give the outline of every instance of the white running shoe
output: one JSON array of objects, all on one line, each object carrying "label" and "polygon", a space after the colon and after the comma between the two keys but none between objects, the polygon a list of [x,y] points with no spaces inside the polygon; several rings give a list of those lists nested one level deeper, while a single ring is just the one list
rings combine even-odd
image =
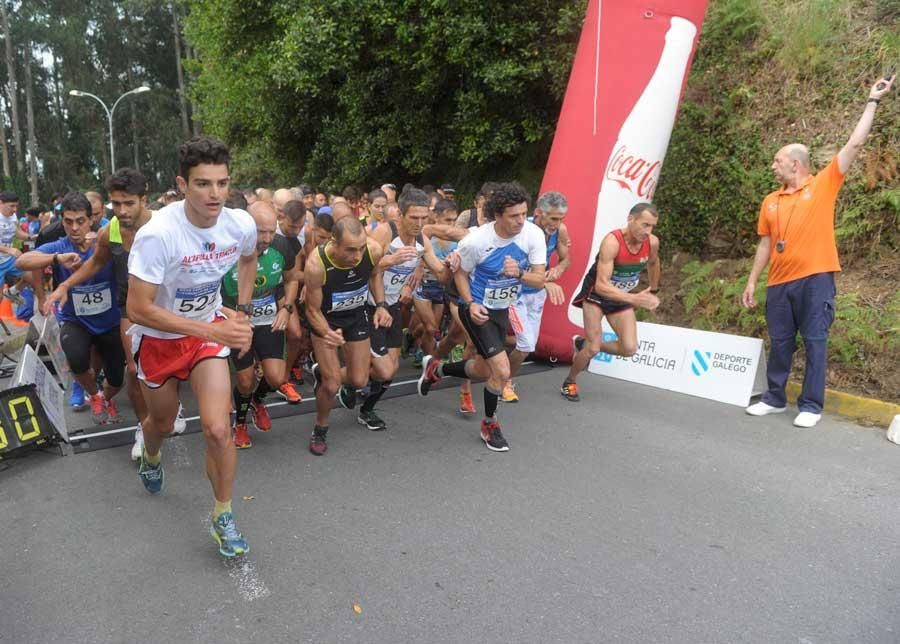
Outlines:
[{"label": "white running shoe", "polygon": [[186,427],[186,421],[183,414],[183,406],[179,403],[179,409],[174,422],[173,429],[174,434],[179,435],[185,431]]},{"label": "white running shoe", "polygon": [[138,423],[135,433],[135,439],[131,451],[131,461],[138,461],[142,455],[144,444],[144,439],[140,423]]},{"label": "white running shoe", "polygon": [[786,407],[782,407],[780,408],[772,406],[760,401],[746,408],[745,411],[748,415],[757,416],[763,416],[773,414],[782,413],[786,411]]},{"label": "white running shoe", "polygon": [[799,413],[793,421],[794,426],[802,428],[814,428],[823,415],[810,412],[804,412]]}]

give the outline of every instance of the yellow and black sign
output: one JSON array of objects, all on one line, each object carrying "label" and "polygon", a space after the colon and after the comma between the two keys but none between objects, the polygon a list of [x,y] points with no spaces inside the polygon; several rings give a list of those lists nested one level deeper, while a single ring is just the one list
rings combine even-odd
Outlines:
[{"label": "yellow and black sign", "polygon": [[57,434],[48,419],[33,384],[26,384],[0,392],[0,454],[33,444],[43,444],[56,438]]}]

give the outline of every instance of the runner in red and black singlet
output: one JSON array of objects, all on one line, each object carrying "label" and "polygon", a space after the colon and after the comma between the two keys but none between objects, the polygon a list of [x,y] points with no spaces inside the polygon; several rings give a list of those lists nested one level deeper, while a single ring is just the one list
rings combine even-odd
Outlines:
[{"label": "runner in red and black singlet", "polygon": [[[651,203],[639,203],[630,210],[625,229],[611,231],[603,240],[594,265],[585,277],[581,291],[572,302],[583,310],[585,336],[573,336],[574,357],[570,371],[560,390],[565,399],[575,402],[579,400],[576,378],[587,366],[592,358],[600,352],[625,357],[633,355],[637,348],[637,329],[634,308],[640,307],[652,310],[658,306],[659,264],[658,256],[659,239],[651,233],[658,220],[658,213]],[[602,320],[605,315],[617,338],[610,341],[602,341]],[[649,274],[649,288],[635,293],[641,274],[646,267]]]}]

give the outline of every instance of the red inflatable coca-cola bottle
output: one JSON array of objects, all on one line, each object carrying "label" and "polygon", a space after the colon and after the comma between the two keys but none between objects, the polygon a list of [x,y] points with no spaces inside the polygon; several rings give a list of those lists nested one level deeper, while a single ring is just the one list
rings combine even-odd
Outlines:
[{"label": "red inflatable coca-cola bottle", "polygon": [[706,0],[672,0],[650,4],[626,0],[590,3],[541,191],[554,190],[564,193],[570,205],[566,223],[572,239],[572,267],[561,280],[569,305],[545,308],[537,353],[547,356],[565,358],[571,357],[570,337],[582,330],[581,310],[570,303],[594,261],[603,237],[611,230],[624,225],[630,207],[639,202],[652,200],[675,119],[678,104],[706,6]]}]

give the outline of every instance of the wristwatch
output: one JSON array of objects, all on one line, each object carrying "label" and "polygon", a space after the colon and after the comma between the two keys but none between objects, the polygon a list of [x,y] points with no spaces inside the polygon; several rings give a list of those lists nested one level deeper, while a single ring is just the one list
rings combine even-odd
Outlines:
[{"label": "wristwatch", "polygon": [[238,312],[244,312],[248,317],[252,315],[253,308],[251,304],[239,304],[235,307]]},{"label": "wristwatch", "polygon": [[282,308],[290,313],[293,313],[294,309],[294,305],[289,303],[283,305]]},{"label": "wristwatch", "polygon": [[386,302],[384,301],[380,301],[375,304],[376,309],[377,308],[382,307],[380,308],[388,309],[389,308]]},{"label": "wristwatch", "polygon": [[648,291],[652,294],[656,294],[658,293],[660,289],[659,288],[653,289],[652,288]]}]

